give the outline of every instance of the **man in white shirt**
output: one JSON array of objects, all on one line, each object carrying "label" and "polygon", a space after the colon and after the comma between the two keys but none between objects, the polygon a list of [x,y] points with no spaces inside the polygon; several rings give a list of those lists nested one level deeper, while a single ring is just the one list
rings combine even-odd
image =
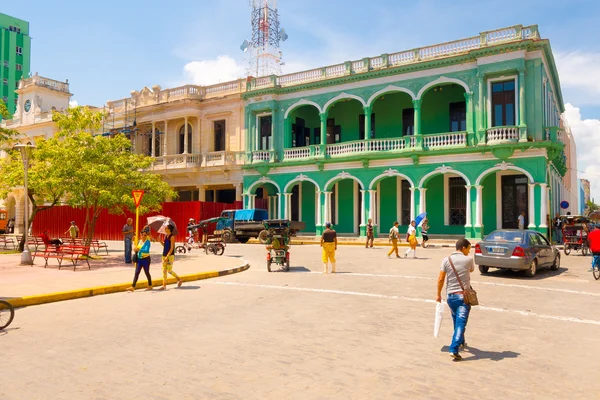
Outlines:
[{"label": "man in white shirt", "polygon": [[523,230],[525,229],[525,213],[523,210],[518,217],[518,229]]}]

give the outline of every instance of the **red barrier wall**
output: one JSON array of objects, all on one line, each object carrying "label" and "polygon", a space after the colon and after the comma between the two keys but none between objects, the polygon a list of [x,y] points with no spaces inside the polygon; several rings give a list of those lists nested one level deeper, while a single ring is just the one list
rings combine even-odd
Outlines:
[{"label": "red barrier wall", "polygon": [[[212,203],[193,201],[191,202],[165,202],[162,206],[162,210],[158,213],[150,213],[140,217],[140,230],[147,222],[146,218],[155,215],[162,215],[170,217],[177,225],[179,233],[176,239],[180,241],[184,240],[186,233],[186,228],[190,217],[198,221],[219,216],[224,209],[242,209],[242,201],[234,204],[222,203]],[[78,209],[67,206],[56,206],[40,212],[35,217],[32,228],[33,235],[38,235],[47,229],[50,237],[63,237],[70,226],[70,221],[75,221],[78,227],[83,231],[85,220],[85,213],[83,209]],[[103,209],[97,222],[94,237],[103,240],[122,240],[122,229],[128,217],[132,217],[135,222],[135,213],[128,212],[124,215],[112,215]]]}]

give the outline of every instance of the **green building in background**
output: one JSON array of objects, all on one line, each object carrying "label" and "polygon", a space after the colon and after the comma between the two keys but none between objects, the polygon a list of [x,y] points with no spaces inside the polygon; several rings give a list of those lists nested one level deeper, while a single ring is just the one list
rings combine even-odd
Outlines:
[{"label": "green building in background", "polygon": [[11,115],[15,113],[17,101],[17,95],[14,90],[18,88],[18,82],[23,76],[28,77],[30,72],[31,48],[31,38],[29,35],[29,23],[25,21],[0,13],[0,99],[5,102]]}]

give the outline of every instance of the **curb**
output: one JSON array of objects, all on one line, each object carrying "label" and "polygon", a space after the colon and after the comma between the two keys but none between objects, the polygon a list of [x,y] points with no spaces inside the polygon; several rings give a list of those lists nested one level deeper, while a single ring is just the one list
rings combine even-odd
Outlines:
[{"label": "curb", "polygon": [[[296,241],[292,239],[290,245],[320,245],[320,241]],[[338,246],[360,246],[364,247],[366,243],[360,242],[344,242],[338,241]],[[427,248],[447,248],[454,247],[454,244],[428,244]],[[392,245],[389,243],[374,243],[374,246],[383,247],[389,247]],[[409,243],[403,242],[405,243],[398,243],[398,247],[410,247]],[[247,243],[252,244],[261,244],[256,240],[251,240]],[[420,243],[417,247],[421,248]]]},{"label": "curb", "polygon": [[[131,287],[131,283],[124,283],[122,284],[117,284],[80,289],[68,291],[6,299],[15,308],[31,306],[61,301],[83,298],[101,295],[121,292],[125,292],[127,288]],[[245,264],[240,267],[227,270],[204,272],[179,276],[183,282],[188,282],[209,279],[239,273],[245,271],[250,268],[250,264],[244,260]],[[160,286],[163,282],[163,278],[153,280],[154,286]],[[136,288],[137,289],[147,288],[147,282],[140,282]],[[167,284],[172,284],[177,282],[175,278],[167,278]]]}]

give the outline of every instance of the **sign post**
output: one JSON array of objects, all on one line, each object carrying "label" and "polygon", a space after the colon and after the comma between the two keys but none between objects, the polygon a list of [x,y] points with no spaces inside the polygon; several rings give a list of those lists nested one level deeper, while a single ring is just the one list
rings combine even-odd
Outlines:
[{"label": "sign post", "polygon": [[144,190],[132,190],[132,194],[134,202],[136,209],[135,233],[134,240],[134,245],[138,245],[139,223],[139,206],[143,197],[144,194]]}]

